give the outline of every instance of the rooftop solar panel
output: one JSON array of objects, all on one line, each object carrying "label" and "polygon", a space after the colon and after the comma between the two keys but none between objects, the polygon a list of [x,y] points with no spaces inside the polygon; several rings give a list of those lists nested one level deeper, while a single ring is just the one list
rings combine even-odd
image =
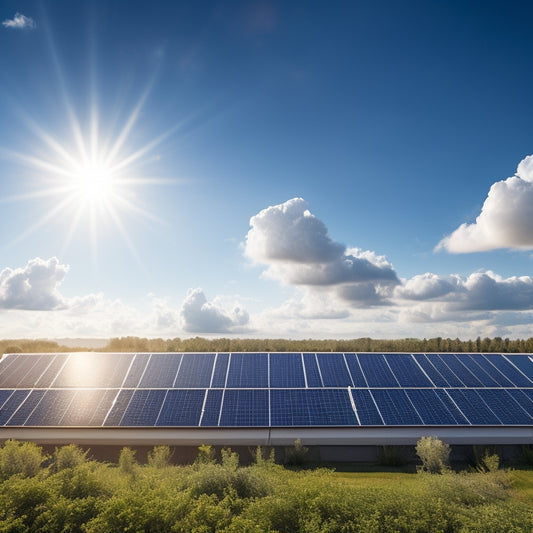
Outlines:
[{"label": "rooftop solar panel", "polygon": [[439,426],[533,426],[533,362],[528,355],[489,354],[321,353],[233,353],[106,354],[102,353],[44,354],[13,354],[0,360],[0,427],[197,427],[288,427]]}]

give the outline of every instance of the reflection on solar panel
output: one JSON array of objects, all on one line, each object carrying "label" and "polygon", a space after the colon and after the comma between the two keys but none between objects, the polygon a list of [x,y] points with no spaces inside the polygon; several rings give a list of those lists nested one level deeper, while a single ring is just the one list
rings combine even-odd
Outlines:
[{"label": "reflection on solar panel", "polygon": [[0,426],[24,427],[273,427],[464,426],[533,426],[533,359],[527,355],[490,354],[322,353],[213,353],[114,354],[72,353],[68,354],[11,354],[0,360]]}]

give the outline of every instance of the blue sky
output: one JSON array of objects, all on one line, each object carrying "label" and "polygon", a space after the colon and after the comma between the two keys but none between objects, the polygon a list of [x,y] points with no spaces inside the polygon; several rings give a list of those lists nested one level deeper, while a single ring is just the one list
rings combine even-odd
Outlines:
[{"label": "blue sky", "polygon": [[0,7],[0,224],[0,337],[221,336],[300,337],[530,337],[533,318],[533,170],[532,35],[529,27],[533,9],[528,2],[383,1],[379,2],[162,2],[4,1]]}]

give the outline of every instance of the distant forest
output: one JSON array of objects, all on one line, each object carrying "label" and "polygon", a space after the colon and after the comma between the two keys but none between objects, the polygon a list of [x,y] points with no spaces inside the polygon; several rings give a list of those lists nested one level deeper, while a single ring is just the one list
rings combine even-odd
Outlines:
[{"label": "distant forest", "polygon": [[326,340],[307,339],[303,340],[271,339],[216,338],[212,339],[197,337],[184,339],[178,338],[164,340],[160,338],[152,339],[129,336],[129,337],[111,338],[106,346],[97,350],[88,348],[75,348],[63,346],[56,342],[45,340],[0,340],[0,353],[70,352],[76,351],[132,352],[337,352],[478,352],[533,353],[533,337],[526,340],[520,339],[513,340],[499,337],[489,338],[481,338],[465,341],[454,339],[437,337],[429,339],[419,339],[411,338],[391,340],[364,338],[341,340],[330,339]]}]

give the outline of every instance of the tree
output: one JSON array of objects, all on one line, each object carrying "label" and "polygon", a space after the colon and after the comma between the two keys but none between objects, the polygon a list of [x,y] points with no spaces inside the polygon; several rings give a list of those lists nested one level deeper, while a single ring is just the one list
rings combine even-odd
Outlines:
[{"label": "tree", "polygon": [[427,472],[434,474],[438,473],[442,473],[449,469],[449,464],[450,446],[439,439],[435,436],[426,436],[428,437],[423,437],[416,443],[416,452],[422,462],[421,470]]},{"label": "tree", "polygon": [[25,477],[29,477],[36,476],[40,469],[42,464],[47,458],[43,453],[42,448],[31,442],[20,442],[9,438],[0,449],[0,479],[6,479],[15,474],[21,474]]}]

